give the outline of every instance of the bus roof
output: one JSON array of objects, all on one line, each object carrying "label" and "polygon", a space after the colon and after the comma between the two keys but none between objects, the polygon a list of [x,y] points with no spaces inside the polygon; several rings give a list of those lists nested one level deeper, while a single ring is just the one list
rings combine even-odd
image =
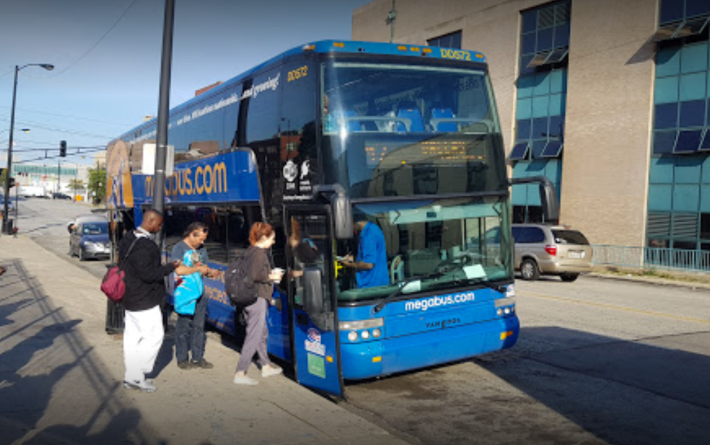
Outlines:
[{"label": "bus roof", "polygon": [[[409,44],[353,41],[339,40],[324,40],[298,46],[282,53],[224,82],[207,93],[216,93],[233,85],[240,82],[245,78],[256,72],[281,60],[300,54],[310,52],[323,54],[332,53],[387,55],[451,60],[483,64],[487,63],[486,57],[480,52],[422,45],[413,45]],[[195,102],[203,100],[205,96],[201,95],[195,97],[172,108],[169,113],[191,106]],[[119,139],[142,128],[155,125],[157,117],[134,127],[121,135]],[[117,140],[113,139],[109,144]]]}]

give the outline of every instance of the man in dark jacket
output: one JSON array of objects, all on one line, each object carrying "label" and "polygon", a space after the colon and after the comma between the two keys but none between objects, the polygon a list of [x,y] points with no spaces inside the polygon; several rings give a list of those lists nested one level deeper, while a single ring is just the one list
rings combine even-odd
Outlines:
[{"label": "man in dark jacket", "polygon": [[175,271],[180,274],[187,274],[196,272],[207,273],[207,266],[190,267],[182,266],[179,261],[162,265],[160,250],[153,241],[155,234],[159,232],[163,223],[163,215],[156,211],[150,210],[144,213],[142,225],[135,231],[128,233],[120,242],[118,252],[125,275],[126,291],[122,302],[125,309],[125,326],[123,335],[125,368],[124,387],[128,389],[135,389],[151,393],[157,389],[150,380],[146,380],[145,373],[151,373],[163,340],[164,332],[160,307],[166,295],[164,277]]}]

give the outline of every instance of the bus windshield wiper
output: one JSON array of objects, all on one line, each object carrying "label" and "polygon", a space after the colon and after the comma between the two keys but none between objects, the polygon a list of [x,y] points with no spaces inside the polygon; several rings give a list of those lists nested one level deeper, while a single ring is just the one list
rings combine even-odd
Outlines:
[{"label": "bus windshield wiper", "polygon": [[445,274],[442,272],[432,272],[434,273],[425,274],[411,277],[405,280],[398,284],[398,289],[388,295],[379,302],[372,310],[373,314],[376,314],[381,311],[388,302],[393,298],[401,294],[407,286],[409,284],[416,281],[426,279],[437,278]]}]

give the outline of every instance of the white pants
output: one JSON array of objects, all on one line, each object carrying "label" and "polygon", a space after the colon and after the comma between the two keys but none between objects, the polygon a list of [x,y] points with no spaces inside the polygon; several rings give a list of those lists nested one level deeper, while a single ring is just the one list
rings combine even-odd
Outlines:
[{"label": "white pants", "polygon": [[138,382],[143,382],[146,374],[152,371],[164,337],[161,308],[157,306],[148,310],[142,311],[125,311],[123,340],[125,369],[125,381]]}]

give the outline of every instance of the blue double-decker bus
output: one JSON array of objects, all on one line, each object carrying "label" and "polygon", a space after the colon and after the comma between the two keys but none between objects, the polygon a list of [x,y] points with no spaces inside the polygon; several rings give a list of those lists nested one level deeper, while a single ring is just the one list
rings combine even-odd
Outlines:
[{"label": "blue double-decker bus", "polygon": [[[211,267],[222,270],[248,247],[248,230],[255,221],[267,221],[275,227],[278,239],[272,250],[274,265],[289,270],[284,279],[273,288],[278,305],[269,309],[269,353],[293,364],[299,383],[343,398],[343,381],[371,378],[464,359],[513,346],[520,332],[514,298],[509,184],[503,144],[485,56],[477,52],[409,45],[357,42],[323,41],[292,49],[170,110],[168,142],[174,152],[174,172],[166,181],[165,249],[169,250],[189,223],[200,220],[209,226],[207,246]],[[156,140],[155,119],[131,130],[109,143],[107,160],[108,198],[119,233],[140,224],[142,212],[152,204],[153,176],[143,174],[143,155]],[[384,236],[386,259],[375,265],[388,276],[374,285],[358,286],[354,269],[343,266],[343,257],[359,249],[358,221],[376,225]],[[226,296],[222,279],[206,279],[209,323],[228,334],[239,331],[234,311]]]}]

